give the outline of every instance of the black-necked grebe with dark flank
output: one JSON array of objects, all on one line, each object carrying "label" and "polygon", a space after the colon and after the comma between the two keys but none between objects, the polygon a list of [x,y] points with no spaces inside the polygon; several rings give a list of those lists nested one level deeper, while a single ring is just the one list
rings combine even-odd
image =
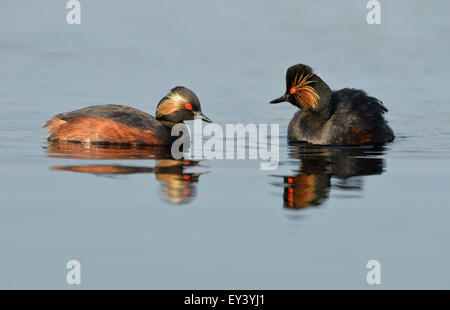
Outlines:
[{"label": "black-necked grebe with dark flank", "polygon": [[68,142],[102,144],[161,145],[171,144],[177,137],[171,136],[171,128],[176,124],[199,117],[206,122],[212,122],[202,113],[199,100],[193,91],[187,88],[179,86],[174,88],[164,97],[160,101],[156,110],[156,118],[140,110],[126,106],[118,105],[102,105],[89,107],[56,115],[45,125],[49,130],[48,142]]},{"label": "black-necked grebe with dark flank", "polygon": [[364,91],[351,88],[347,88],[337,91],[332,91],[324,81],[307,65],[299,64],[289,67],[286,74],[286,91],[284,95],[269,103],[289,102],[300,109],[294,116],[288,127],[288,140],[301,141],[323,145],[369,145],[383,144],[394,140],[394,133],[385,120],[383,115],[389,110],[376,98],[368,96]]}]

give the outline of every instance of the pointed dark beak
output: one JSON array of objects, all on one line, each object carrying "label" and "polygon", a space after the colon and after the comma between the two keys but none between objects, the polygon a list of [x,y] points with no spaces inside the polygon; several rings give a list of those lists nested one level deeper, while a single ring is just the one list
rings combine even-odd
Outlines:
[{"label": "pointed dark beak", "polygon": [[280,97],[269,102],[272,104],[274,104],[287,101],[289,100],[289,95],[284,95]]},{"label": "pointed dark beak", "polygon": [[212,119],[211,121],[208,117],[206,117],[201,111],[195,114],[196,116],[202,118],[200,119],[206,122],[211,123],[212,123]]}]

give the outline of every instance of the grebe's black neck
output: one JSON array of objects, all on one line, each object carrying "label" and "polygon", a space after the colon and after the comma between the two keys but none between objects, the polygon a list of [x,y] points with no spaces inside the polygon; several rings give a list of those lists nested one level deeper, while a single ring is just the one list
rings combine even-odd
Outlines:
[{"label": "grebe's black neck", "polygon": [[[334,112],[334,109],[332,92],[322,80],[323,86],[318,86],[319,103],[316,108],[308,109],[304,110],[303,114],[307,117],[315,120],[316,126],[320,126],[329,120]],[[326,85],[326,88],[322,87]]]},{"label": "grebe's black neck", "polygon": [[173,127],[177,124],[181,124],[179,123],[163,120],[159,120],[162,125],[169,129],[173,129],[171,128]]}]

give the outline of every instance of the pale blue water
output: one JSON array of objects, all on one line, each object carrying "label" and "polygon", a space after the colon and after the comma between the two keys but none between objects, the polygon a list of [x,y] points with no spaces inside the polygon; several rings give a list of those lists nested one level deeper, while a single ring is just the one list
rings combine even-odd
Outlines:
[{"label": "pale blue water", "polygon": [[[450,173],[450,101],[448,97],[450,35],[449,4],[417,1],[382,1],[382,25],[371,26],[366,23],[366,1],[248,1],[241,3],[182,1],[151,3],[147,1],[82,1],[82,25],[66,25],[65,1],[14,1],[3,1],[0,22],[0,250],[0,289],[44,288],[73,289],[66,282],[66,262],[75,258],[82,263],[82,288],[197,289],[281,289],[352,288],[363,289],[450,288],[450,206],[448,200]],[[47,149],[43,124],[54,114],[96,104],[125,104],[153,113],[159,99],[173,86],[186,85],[199,95],[205,114],[218,123],[280,123],[280,167],[274,171],[260,171],[258,160],[217,160],[183,163],[162,160],[152,152],[109,153],[105,150]],[[390,110],[387,117],[398,138],[381,150],[349,150],[322,148],[287,147],[286,127],[296,109],[288,104],[271,105],[267,102],[283,93],[285,68],[299,62],[311,65],[333,89],[355,86],[381,99]],[[382,285],[370,287],[366,281],[366,262],[371,259],[380,260]],[[303,186],[289,199],[288,177],[296,178]],[[98,173],[113,169],[127,174]]]}]

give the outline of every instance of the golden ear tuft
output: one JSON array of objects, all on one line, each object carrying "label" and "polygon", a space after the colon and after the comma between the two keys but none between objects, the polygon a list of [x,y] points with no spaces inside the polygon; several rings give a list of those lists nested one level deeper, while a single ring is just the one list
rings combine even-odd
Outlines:
[{"label": "golden ear tuft", "polygon": [[156,118],[159,118],[165,115],[171,114],[179,110],[184,109],[185,105],[189,103],[186,98],[175,92],[172,92],[164,98],[158,106],[156,112]]},{"label": "golden ear tuft", "polygon": [[297,101],[300,105],[302,109],[306,111],[310,109],[314,109],[317,108],[318,104],[320,98],[317,92],[310,84],[315,81],[309,80],[313,74],[301,75],[296,77],[291,88],[290,93],[295,97]]}]

